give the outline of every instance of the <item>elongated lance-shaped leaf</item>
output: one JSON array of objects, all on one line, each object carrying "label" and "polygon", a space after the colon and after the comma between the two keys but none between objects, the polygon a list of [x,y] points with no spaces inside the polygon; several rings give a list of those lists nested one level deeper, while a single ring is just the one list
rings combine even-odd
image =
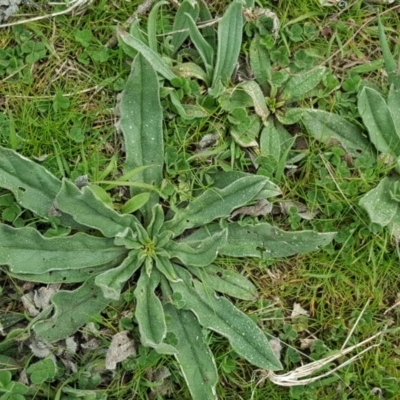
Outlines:
[{"label": "elongated lance-shaped leaf", "polygon": [[204,268],[194,268],[189,266],[185,266],[191,273],[202,281],[206,287],[209,287],[218,292],[226,294],[230,296],[245,300],[254,301],[258,298],[257,289],[246,277],[236,272],[229,270],[226,268],[222,268],[215,265],[210,265]]},{"label": "elongated lance-shaped leaf", "polygon": [[86,186],[80,189],[75,184],[63,179],[61,189],[57,195],[56,200],[57,207],[61,210],[73,216],[76,221],[86,226],[99,230],[105,236],[111,238],[115,237],[118,233],[122,232],[127,228],[133,228],[140,222],[131,214],[122,215],[105,205],[93,192],[90,187]]},{"label": "elongated lance-shaped leaf", "polygon": [[216,296],[215,292],[198,281],[194,280],[194,289],[190,283],[190,275],[183,269],[177,266],[176,269],[183,281],[175,283],[171,285],[173,292],[181,295],[185,303],[184,308],[193,311],[202,326],[212,330],[226,337],[229,341],[232,347],[239,355],[260,368],[271,370],[281,370],[282,366],[271,348],[266,336],[252,319],[238,309],[225,298]]},{"label": "elongated lance-shaped leaf", "polygon": [[[46,169],[40,165],[20,155],[12,150],[0,147],[0,187],[10,190],[14,195],[18,203],[41,217],[48,219],[53,206],[54,200],[61,186],[61,182]],[[73,220],[69,215],[62,214],[57,216],[61,224],[68,227],[82,227]]]},{"label": "elongated lance-shaped leaf", "polygon": [[368,131],[371,141],[380,152],[394,155],[398,158],[400,155],[400,127],[396,127],[392,118],[392,115],[387,104],[382,95],[372,88],[364,87],[361,91],[358,100],[358,109],[364,123]]},{"label": "elongated lance-shaped leaf", "polygon": [[129,280],[136,270],[140,268],[143,262],[143,257],[140,257],[140,254],[138,250],[132,250],[124,260],[118,267],[111,269],[96,276],[95,280],[95,284],[102,289],[103,295],[106,299],[118,300],[120,297],[121,291],[125,282]]},{"label": "elongated lance-shaped leaf", "polygon": [[181,234],[184,230],[203,225],[208,223],[217,218],[230,216],[231,211],[246,204],[250,201],[254,199],[269,181],[265,178],[261,176],[247,175],[233,182],[222,189],[214,188],[207,189],[204,193],[196,198],[184,209],[180,209],[175,215],[172,220],[165,222],[163,230],[171,230],[175,236]]},{"label": "elongated lance-shaped leaf", "polygon": [[199,14],[199,7],[196,0],[184,0],[176,13],[174,21],[172,31],[173,31],[171,43],[174,52],[175,54],[189,35],[188,22],[188,15],[194,19],[192,20],[196,20]]},{"label": "elongated lance-shaped leaf", "polygon": [[157,43],[158,42],[157,37],[158,13],[160,8],[164,5],[168,4],[168,2],[164,0],[165,1],[160,1],[155,3],[150,12],[148,18],[147,24],[148,42],[150,48],[156,53],[158,52],[158,48]]},{"label": "elongated lance-shaped leaf", "polygon": [[388,107],[391,113],[392,118],[398,132],[400,132],[400,111],[399,113],[400,107],[400,83],[399,85],[395,84],[391,84],[389,92],[387,102]]},{"label": "elongated lance-shaped leaf", "polygon": [[[168,332],[173,334],[174,338],[174,346],[177,350],[175,356],[179,363],[193,400],[214,400],[217,398],[215,388],[218,381],[218,374],[213,356],[208,346],[204,340],[202,329],[192,312],[184,310],[178,310],[171,303],[166,303],[164,306],[165,315],[169,317],[167,327]],[[171,291],[166,289],[166,283],[162,284],[164,298],[171,297]]]},{"label": "elongated lance-shaped leaf", "polygon": [[296,102],[301,100],[313,89],[320,83],[325,73],[326,69],[323,67],[319,67],[317,68],[313,68],[312,70],[299,75],[295,75],[290,78],[286,83],[280,95],[280,97],[289,103]]},{"label": "elongated lance-shaped leaf", "polygon": [[386,35],[384,31],[384,28],[381,22],[379,15],[378,16],[378,31],[380,44],[385,64],[385,68],[388,75],[389,84],[393,83],[396,76],[397,67],[397,63],[395,59],[390,50]]},{"label": "elongated lance-shaped leaf", "polygon": [[[253,225],[236,222],[228,223],[228,239],[226,245],[219,250],[219,254],[235,257],[249,257],[272,258],[284,257],[292,255],[314,251],[321,247],[330,243],[336,233],[332,232],[326,233],[321,233],[310,231],[286,232],[275,227],[267,223],[258,223]],[[190,241],[199,240],[212,235],[221,230],[221,227],[217,224],[211,224],[206,227],[198,230],[191,235],[184,239]]]},{"label": "elongated lance-shaped leaf", "polygon": [[119,30],[118,33],[121,38],[125,43],[133,48],[141,54],[154,69],[156,71],[166,79],[171,80],[177,77],[171,70],[169,66],[165,62],[159,55],[142,42],[125,31]]},{"label": "elongated lance-shaped leaf", "polygon": [[246,81],[237,85],[242,89],[252,98],[255,111],[261,118],[264,122],[266,120],[270,113],[265,101],[263,93],[258,83],[254,81]]},{"label": "elongated lance-shaped leaf", "polygon": [[111,269],[119,265],[124,260],[124,255],[110,262],[103,264],[85,268],[62,270],[52,270],[38,274],[30,273],[18,274],[8,270],[7,274],[21,280],[33,282],[48,283],[61,283],[65,284],[70,283],[84,282],[86,280]]},{"label": "elongated lance-shaped leaf", "polygon": [[157,269],[153,268],[149,276],[145,269],[142,269],[141,274],[134,292],[137,302],[135,315],[139,325],[139,329],[141,336],[142,345],[153,347],[161,344],[166,335],[166,323],[163,308],[161,302],[154,292],[155,288],[160,284],[160,275]]},{"label": "elongated lance-shaped leaf", "polygon": [[167,278],[170,282],[174,282],[178,280],[179,279],[173,266],[168,257],[158,255],[155,260],[155,265],[159,272]]},{"label": "elongated lance-shaped leaf", "polygon": [[148,227],[147,230],[150,236],[154,238],[160,231],[164,222],[164,213],[161,204],[157,204],[153,206],[152,213],[152,217]]},{"label": "elongated lance-shaped leaf", "polygon": [[49,319],[39,321],[33,324],[33,329],[36,335],[43,340],[50,343],[65,339],[75,333],[78,329],[84,325],[95,315],[101,312],[109,304],[110,300],[105,299],[102,295],[102,291],[94,283],[94,279],[90,279],[77,289],[72,291],[60,291],[53,295],[51,301],[54,306],[54,315]]},{"label": "elongated lance-shaped leaf", "polygon": [[171,258],[177,258],[185,265],[196,267],[205,267],[211,264],[216,258],[218,254],[218,250],[225,245],[227,238],[227,230],[223,230],[204,240],[191,242],[187,241],[183,242],[179,242],[169,241],[165,247],[166,252],[167,251]]},{"label": "elongated lance-shaped leaf", "polygon": [[217,59],[215,67],[212,86],[215,87],[218,81],[220,81],[224,84],[230,79],[236,65],[241,48],[243,29],[242,5],[240,1],[234,0],[229,6],[219,23],[218,30],[218,44]]},{"label": "elongated lance-shaped leaf", "polygon": [[210,81],[208,76],[204,70],[198,65],[194,63],[190,62],[185,62],[187,63],[182,63],[172,67],[172,70],[179,76],[187,78],[193,78],[204,81],[208,86],[210,82]]},{"label": "elongated lance-shaped leaf", "polygon": [[329,143],[336,140],[340,142],[341,144],[349,154],[356,157],[363,153],[371,153],[372,149],[370,143],[367,138],[363,136],[362,131],[358,126],[350,122],[344,118],[338,115],[321,110],[315,110],[305,110],[302,116],[302,120],[308,132],[316,138],[324,143]]},{"label": "elongated lance-shaped leaf", "polygon": [[217,49],[216,41],[217,39],[216,35],[216,31],[212,25],[207,23],[211,22],[213,19],[207,4],[205,0],[197,0],[200,8],[199,13],[199,18],[202,23],[205,23],[205,25],[202,29],[202,35],[207,41],[215,52]]},{"label": "elongated lance-shaped leaf", "polygon": [[113,262],[128,252],[123,247],[116,247],[111,239],[90,236],[83,233],[79,233],[72,236],[64,237],[45,238],[39,232],[30,227],[14,228],[0,223],[0,264],[7,265],[11,272],[18,274],[41,274],[49,271],[77,269],[99,266]]},{"label": "elongated lance-shaped leaf", "polygon": [[214,50],[210,45],[204,38],[197,27],[192,17],[187,13],[187,22],[189,27],[189,31],[191,40],[195,46],[201,57],[207,72],[208,77],[211,79],[213,70],[214,62]]},{"label": "elongated lance-shaped leaf", "polygon": [[394,185],[400,183],[398,179],[394,178],[384,178],[376,187],[365,194],[361,199],[359,203],[367,212],[370,218],[371,222],[378,224],[381,226],[387,226],[399,211],[399,203],[392,198],[391,193],[394,189]]},{"label": "elongated lance-shaped leaf", "polygon": [[262,89],[266,93],[269,88],[269,83],[271,80],[271,75],[272,71],[270,59],[267,48],[260,43],[260,38],[257,34],[253,39],[250,45],[250,49],[249,53],[250,57],[250,65],[256,81],[258,82]]},{"label": "elongated lance-shaped leaf", "polygon": [[[120,104],[121,114],[120,126],[125,139],[126,157],[124,168],[130,170],[140,166],[152,165],[140,174],[135,176],[135,180],[154,185],[157,187],[161,186],[164,158],[164,149],[162,123],[163,116],[159,96],[159,86],[157,76],[152,66],[140,53],[135,59],[132,65],[132,70],[125,87]],[[158,203],[158,194],[152,193],[150,199],[144,206],[142,210],[147,224],[150,220],[152,206]],[[139,189],[131,188],[131,196],[140,193]]]},{"label": "elongated lance-shaped leaf", "polygon": [[[225,188],[239,179],[252,175],[241,171],[222,171],[214,174],[212,176],[214,182],[213,187],[221,189]],[[265,185],[263,188],[254,199],[256,200],[261,199],[265,199],[277,196],[281,194],[281,191],[277,185],[267,179],[265,181]]]}]

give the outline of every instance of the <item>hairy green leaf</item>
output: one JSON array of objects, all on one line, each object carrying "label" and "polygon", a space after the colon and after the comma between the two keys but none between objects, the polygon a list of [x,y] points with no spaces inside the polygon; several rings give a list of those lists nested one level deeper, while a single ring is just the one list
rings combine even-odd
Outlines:
[{"label": "hairy green leaf", "polygon": [[243,90],[252,98],[255,111],[261,118],[264,122],[266,120],[270,113],[268,108],[266,104],[264,95],[258,83],[254,81],[246,81],[237,85]]},{"label": "hairy green leaf", "polygon": [[390,110],[383,97],[375,90],[368,87],[364,87],[358,97],[358,109],[364,123],[368,131],[371,141],[380,152],[395,155],[396,157],[400,156],[400,127],[397,128],[394,123]]},{"label": "hairy green leaf", "polygon": [[171,258],[178,258],[184,265],[196,267],[205,267],[209,265],[214,261],[218,254],[219,249],[225,245],[227,238],[227,230],[220,231],[206,239],[193,242],[186,241],[182,242],[178,242],[170,241],[165,247]]},{"label": "hairy green leaf", "polygon": [[157,40],[157,20],[159,9],[164,5],[168,4],[168,2],[164,0],[163,1],[159,1],[155,3],[150,12],[148,18],[147,28],[149,48],[156,53],[157,53],[158,49]]},{"label": "hairy green leaf", "polygon": [[[46,169],[40,165],[20,155],[12,150],[0,147],[0,186],[11,191],[20,205],[32,211],[36,214],[44,218],[49,219],[55,198],[61,186],[61,182]],[[72,227],[82,227],[74,221],[71,216],[60,213],[57,217],[63,226]]]},{"label": "hairy green leaf", "polygon": [[399,203],[392,198],[391,193],[393,191],[393,187],[396,182],[399,183],[398,179],[394,178],[388,178],[386,177],[373,189],[366,193],[361,199],[359,203],[367,212],[370,218],[371,222],[378,224],[382,226],[387,226],[392,221],[394,217],[399,211]]},{"label": "hairy green leaf", "polygon": [[244,205],[255,198],[265,186],[268,180],[262,176],[246,175],[227,186],[222,189],[214,188],[207,189],[204,193],[196,198],[183,209],[178,210],[172,220],[166,222],[163,229],[172,231],[175,236],[181,234],[184,230],[203,225],[208,223],[217,218],[229,216],[230,212],[236,208]]},{"label": "hairy green leaf", "polygon": [[[239,179],[249,176],[249,174],[241,171],[225,171],[223,172],[218,172],[213,175],[213,181],[214,179],[213,187],[221,189],[225,188],[233,183]],[[277,196],[281,194],[281,192],[278,186],[267,179],[265,179],[265,184],[263,188],[254,199],[255,200],[261,199],[265,199]]]},{"label": "hairy green leaf", "polygon": [[302,120],[308,131],[311,134],[318,140],[322,141],[324,143],[333,143],[336,141],[340,142],[349,154],[353,156],[359,156],[363,153],[371,153],[371,145],[367,138],[364,137],[360,128],[356,125],[348,121],[344,117],[321,110],[313,109],[311,110],[304,110],[302,117]]},{"label": "hairy green leaf", "polygon": [[192,17],[188,13],[187,19],[189,30],[191,40],[195,46],[201,57],[207,72],[208,77],[212,77],[213,68],[214,64],[214,50],[210,45],[204,38],[197,27]]},{"label": "hairy green leaf", "polygon": [[196,0],[184,0],[180,6],[175,16],[172,30],[173,32],[171,43],[174,53],[178,51],[178,50],[189,35],[189,23],[188,21],[190,16],[194,20],[196,20],[199,14],[199,7]]},{"label": "hairy green leaf", "polygon": [[268,52],[265,46],[260,43],[260,38],[257,34],[253,39],[250,45],[250,65],[256,81],[258,82],[264,92],[266,92],[269,88],[269,83],[271,80],[271,73],[272,71],[270,59]]},{"label": "hairy green leaf", "polygon": [[173,292],[181,295],[185,302],[185,308],[194,312],[201,325],[222,335],[227,337],[232,347],[239,355],[260,368],[271,370],[280,370],[282,366],[272,350],[265,335],[253,320],[232,305],[226,298],[216,296],[215,292],[198,281],[194,280],[194,289],[190,284],[190,275],[180,267],[176,267],[178,273],[183,280],[172,285]]},{"label": "hairy green leaf", "polygon": [[93,192],[87,185],[80,189],[75,184],[63,179],[61,189],[57,195],[56,200],[57,207],[64,212],[69,214],[78,222],[86,226],[99,230],[105,236],[111,238],[115,236],[129,227],[133,228],[140,222],[132,215],[122,215],[105,205]]},{"label": "hairy green leaf", "polygon": [[18,274],[41,274],[49,271],[78,269],[99,266],[118,260],[122,256],[127,253],[125,249],[114,245],[112,239],[94,237],[81,233],[66,237],[45,238],[39,232],[34,229],[29,227],[19,228],[14,228],[0,223],[0,264],[8,265],[11,272]]},{"label": "hairy green leaf", "polygon": [[111,302],[103,297],[101,289],[94,284],[94,279],[90,279],[77,289],[72,291],[59,291],[52,297],[51,301],[54,305],[54,315],[48,320],[44,320],[34,323],[33,329],[38,337],[47,342],[55,342],[59,340],[65,339],[75,333],[79,328],[87,323],[94,315],[99,313]]},{"label": "hairy green leaf", "polygon": [[102,289],[104,297],[108,299],[119,300],[121,291],[125,282],[129,280],[134,273],[136,271],[140,268],[143,262],[143,258],[140,257],[138,250],[132,250],[124,260],[118,267],[111,269],[96,276],[95,280],[95,284]]},{"label": "hairy green leaf", "polygon": [[159,55],[142,42],[136,38],[124,31],[120,30],[119,29],[118,33],[121,38],[125,43],[133,48],[145,58],[149,64],[151,64],[155,71],[157,72],[165,78],[169,80],[176,78],[176,75],[172,72],[170,68]]},{"label": "hairy green leaf", "polygon": [[219,23],[218,30],[218,47],[216,64],[215,66],[212,86],[216,87],[218,80],[224,84],[230,79],[236,65],[241,48],[243,23],[242,9],[242,5],[240,1],[234,0],[229,6]]},{"label": "hairy green leaf", "polygon": [[[232,222],[227,225],[228,233],[228,239],[226,245],[219,250],[220,254],[235,257],[247,257],[276,258],[289,256],[295,254],[299,254],[317,250],[317,249],[330,243],[335,235],[333,232],[324,233],[320,233],[309,231],[287,232],[279,229],[267,223],[257,223],[253,225],[237,222]],[[198,230],[184,239],[188,241],[202,240],[220,231],[221,227],[217,224],[211,224],[206,227]]]},{"label": "hairy green leaf", "polygon": [[218,375],[214,359],[210,350],[204,340],[202,329],[192,312],[184,310],[178,310],[170,304],[164,304],[165,314],[169,316],[170,321],[167,326],[168,332],[171,332],[175,338],[174,346],[177,350],[175,356],[178,361],[193,400],[217,400],[215,387],[218,381]]},{"label": "hairy green leaf", "polygon": [[325,67],[318,67],[312,69],[312,70],[299,75],[295,75],[290,78],[286,83],[280,95],[280,98],[285,99],[286,102],[289,103],[297,102],[301,100],[313,89],[320,83],[326,71]]},{"label": "hairy green leaf", "polygon": [[199,268],[187,267],[189,271],[203,282],[206,287],[209,287],[216,291],[241,299],[251,301],[255,301],[258,297],[256,287],[245,277],[237,272],[231,271],[226,268],[222,268],[215,265],[210,265],[204,268]]},{"label": "hairy green leaf", "polygon": [[161,344],[166,335],[166,323],[163,308],[161,302],[154,292],[155,288],[160,284],[160,276],[158,271],[154,267],[149,276],[146,270],[142,269],[141,274],[134,292],[137,302],[135,315],[139,325],[139,329],[141,336],[141,340],[143,345],[152,347]]},{"label": "hairy green leaf", "polygon": [[[158,79],[152,65],[138,54],[133,63],[132,70],[125,87],[120,104],[121,114],[120,126],[125,139],[126,157],[124,167],[126,171],[142,166],[148,165],[151,166],[135,176],[135,180],[160,187],[162,179],[164,156],[164,147],[162,125],[163,116],[159,96],[159,88]],[[158,201],[157,193],[152,193],[150,199],[143,208],[143,212],[148,223],[151,213],[151,209]],[[139,193],[138,189],[132,188],[131,195],[135,195]]]}]

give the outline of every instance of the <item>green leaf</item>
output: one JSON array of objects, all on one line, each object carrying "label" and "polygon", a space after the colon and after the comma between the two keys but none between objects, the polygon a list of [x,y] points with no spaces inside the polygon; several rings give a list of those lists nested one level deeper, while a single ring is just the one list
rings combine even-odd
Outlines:
[{"label": "green leaf", "polygon": [[95,237],[80,233],[67,237],[44,238],[39,232],[34,229],[29,227],[19,228],[13,228],[6,225],[0,224],[0,264],[8,265],[11,272],[18,274],[41,274],[49,271],[78,269],[99,266],[119,260],[127,251],[123,248],[114,246],[113,240],[105,238]]},{"label": "green leaf", "polygon": [[207,23],[213,20],[213,18],[211,14],[208,6],[205,0],[197,0],[198,3],[200,8],[199,13],[200,22],[205,23],[206,26],[202,27],[202,35],[207,41],[214,50],[216,50],[217,46],[216,45],[216,32],[213,26]]},{"label": "green leaf", "polygon": [[207,189],[204,193],[196,198],[187,205],[185,209],[179,209],[171,221],[167,221],[164,225],[164,230],[171,230],[176,237],[184,231],[184,230],[203,225],[209,223],[215,219],[228,216],[236,208],[243,206],[256,197],[269,181],[264,177],[252,175],[246,175],[230,184],[222,189],[214,188]]},{"label": "green leaf", "polygon": [[195,268],[187,266],[186,267],[190,272],[204,283],[205,287],[209,287],[216,291],[241,299],[250,301],[254,301],[258,298],[257,289],[247,278],[237,272],[231,271],[226,268],[222,268],[215,265],[210,265],[204,268]]},{"label": "green leaf", "polygon": [[148,234],[149,232],[150,237],[156,237],[159,233],[164,223],[164,213],[161,205],[160,204],[156,204],[152,209],[152,217],[150,222],[147,228]]},{"label": "green leaf", "polygon": [[194,289],[190,284],[190,275],[183,269],[176,266],[177,271],[183,281],[175,283],[171,285],[173,292],[182,296],[185,301],[185,309],[191,310],[196,316],[202,326],[212,330],[228,338],[232,347],[239,355],[260,368],[271,370],[278,370],[283,368],[272,350],[265,335],[254,321],[231,304],[226,298],[216,296],[215,292],[198,281],[194,280]]},{"label": "green leaf", "polygon": [[[56,196],[61,186],[61,182],[46,169],[40,165],[18,154],[12,150],[0,147],[0,186],[11,191],[20,205],[32,211],[36,214],[44,218],[48,219]],[[63,226],[74,227],[81,227],[68,215],[63,214],[57,217]]]},{"label": "green leaf", "polygon": [[[162,123],[163,115],[159,97],[159,89],[158,78],[151,64],[138,54],[133,63],[132,70],[125,87],[120,104],[121,114],[120,126],[124,136],[126,152],[125,170],[131,170],[143,166],[150,166],[135,176],[135,180],[160,187],[163,175],[164,149]],[[158,194],[152,193],[150,199],[145,205],[143,212],[148,223],[153,205],[158,203]],[[131,195],[140,193],[139,189],[132,188]]]},{"label": "green leaf", "polygon": [[241,48],[243,25],[242,6],[241,2],[234,0],[229,6],[219,23],[218,30],[218,43],[217,58],[213,78],[212,86],[215,87],[218,81],[220,81],[224,84],[230,79],[236,65]]},{"label": "green leaf", "polygon": [[393,83],[396,76],[397,68],[397,63],[390,50],[383,26],[380,19],[378,14],[378,31],[380,44],[385,64],[385,68],[388,75],[389,84]]},{"label": "green leaf", "polygon": [[33,325],[33,329],[37,335],[43,340],[50,343],[65,339],[75,333],[80,327],[84,325],[96,314],[100,313],[110,302],[103,297],[101,289],[94,285],[94,279],[90,279],[77,289],[72,291],[60,291],[53,295],[51,301],[54,306],[54,315],[49,319],[36,322]]},{"label": "green leaf", "polygon": [[178,50],[189,35],[189,27],[188,16],[195,20],[196,20],[199,14],[199,7],[196,0],[184,0],[176,13],[173,25],[172,31],[177,33],[173,33],[171,43],[174,53],[178,51]]},{"label": "green leaf", "polygon": [[256,140],[259,134],[260,129],[261,125],[259,117],[257,115],[251,114],[251,115],[242,120],[242,122],[237,125],[232,126],[230,131],[231,135],[238,144],[243,147],[255,147],[258,145]]},{"label": "green leaf", "polygon": [[324,143],[331,143],[335,141],[339,141],[349,154],[357,157],[364,153],[371,153],[371,147],[368,139],[364,137],[360,128],[339,115],[334,114],[321,110],[312,109],[314,110],[304,110],[302,120],[308,132],[316,138]]},{"label": "green leaf", "polygon": [[145,193],[141,193],[132,197],[132,198],[125,203],[121,209],[122,214],[129,214],[134,212],[138,210],[142,207],[149,201],[150,197],[150,193],[146,192]]},{"label": "green leaf", "polygon": [[163,308],[161,302],[154,292],[155,289],[160,282],[160,276],[158,271],[153,268],[150,278],[144,268],[142,271],[135,290],[134,293],[137,300],[135,315],[139,325],[139,329],[141,336],[142,345],[153,347],[161,344],[166,335],[166,326]]},{"label": "green leaf", "polygon": [[264,122],[266,120],[270,113],[265,100],[262,90],[257,82],[253,81],[246,81],[237,85],[243,90],[252,98],[255,111],[261,118]]},{"label": "green leaf", "polygon": [[118,267],[110,269],[96,276],[95,280],[95,284],[102,289],[103,296],[108,299],[119,300],[121,291],[126,281],[130,279],[135,272],[140,268],[144,260],[140,258],[138,250],[132,250],[124,260]]},{"label": "green leaf", "polygon": [[[213,187],[221,189],[225,188],[233,183],[239,179],[253,175],[240,171],[225,171],[221,172],[218,172],[212,175],[213,180],[214,182]],[[267,179],[265,179],[265,184],[263,188],[253,200],[266,199],[278,196],[281,192],[278,186]]]},{"label": "green leaf", "polygon": [[150,12],[148,18],[147,24],[148,42],[150,49],[156,53],[157,53],[158,49],[157,41],[157,27],[158,23],[157,18],[159,9],[164,5],[168,4],[168,2],[166,1],[160,1],[155,3]]},{"label": "green leaf", "polygon": [[196,267],[205,267],[209,265],[214,261],[218,254],[219,249],[225,245],[227,238],[227,231],[225,230],[219,232],[204,240],[196,241],[192,242],[188,241],[180,242],[169,241],[165,247],[166,252],[167,251],[171,258],[178,258],[184,265]]},{"label": "green leaf", "polygon": [[295,75],[290,78],[286,83],[280,95],[280,98],[286,100],[284,101],[288,103],[297,102],[305,98],[307,93],[316,87],[321,81],[326,71],[325,67],[318,67],[300,75]]},{"label": "green leaf", "polygon": [[155,261],[156,267],[170,282],[174,282],[178,280],[178,277],[174,268],[170,261],[167,257],[158,255]]},{"label": "green leaf", "polygon": [[182,63],[175,66],[171,68],[179,77],[192,78],[193,78],[204,81],[208,86],[210,82],[210,81],[206,73],[201,67],[194,63],[190,62],[185,62],[187,63]]},{"label": "green leaf", "polygon": [[371,141],[380,152],[395,155],[396,157],[400,156],[400,126],[397,132],[390,110],[383,97],[374,89],[364,86],[358,98],[358,109],[364,123],[368,131],[369,135]]},{"label": "green leaf", "polygon": [[99,230],[105,236],[111,238],[115,236],[129,227],[133,228],[140,222],[132,215],[122,215],[116,212],[103,203],[93,192],[87,185],[79,189],[75,184],[63,179],[61,189],[57,195],[56,200],[57,207],[61,210],[71,215],[78,222],[86,226]]},{"label": "green leaf", "polygon": [[[326,245],[331,242],[336,233],[331,232],[325,233],[319,233],[311,231],[286,232],[266,223],[258,223],[253,225],[236,222],[228,223],[228,239],[226,245],[219,250],[220,254],[235,257],[243,257],[278,258],[318,250],[318,248]],[[184,240],[201,240],[212,235],[221,230],[219,224],[211,224],[206,227],[197,231]]]},{"label": "green leaf", "polygon": [[195,46],[201,57],[207,72],[208,78],[209,76],[211,80],[213,70],[214,62],[214,50],[210,45],[204,38],[197,27],[192,17],[187,13],[187,20],[189,27],[189,31],[191,40]]},{"label": "green leaf", "polygon": [[270,121],[266,121],[265,126],[262,131],[260,137],[260,145],[261,155],[265,157],[269,156],[274,158],[278,162],[281,157],[281,136],[277,130],[275,126],[274,122],[269,120]]},{"label": "green leaf", "polygon": [[382,226],[387,226],[399,211],[399,203],[392,198],[391,193],[393,190],[393,185],[399,180],[395,178],[384,178],[376,187],[365,194],[361,199],[359,203],[361,207],[365,209],[367,212],[371,221]]},{"label": "green leaf", "polygon": [[32,273],[15,273],[12,271],[7,271],[7,274],[21,280],[33,282],[48,283],[64,283],[62,284],[83,282],[90,278],[117,266],[125,258],[122,256],[110,262],[85,268],[77,268],[65,270],[49,270],[38,274]]},{"label": "green leaf", "polygon": [[174,347],[178,350],[175,356],[179,364],[193,400],[216,400],[216,385],[218,381],[218,375],[214,359],[212,354],[204,339],[202,329],[192,312],[184,310],[177,310],[172,304],[164,304],[165,314],[169,317],[170,321],[167,326],[168,331],[174,335],[175,339]]},{"label": "green leaf", "polygon": [[387,102],[388,107],[391,114],[392,119],[395,125],[398,132],[400,132],[400,85],[396,85],[392,84],[389,91]]},{"label": "green leaf", "polygon": [[260,42],[260,38],[257,34],[253,39],[250,45],[250,65],[256,81],[258,82],[264,92],[266,92],[269,88],[269,82],[271,79],[271,63],[269,55],[267,49]]},{"label": "green leaf", "polygon": [[141,54],[153,68],[153,69],[165,78],[169,80],[176,78],[176,75],[172,72],[170,68],[159,55],[138,39],[124,31],[120,30],[119,29],[118,33],[124,43],[128,45],[133,48]]}]

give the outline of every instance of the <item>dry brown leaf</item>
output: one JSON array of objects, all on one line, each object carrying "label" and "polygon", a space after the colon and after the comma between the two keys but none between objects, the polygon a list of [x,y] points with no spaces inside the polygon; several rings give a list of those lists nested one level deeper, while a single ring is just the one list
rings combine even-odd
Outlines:
[{"label": "dry brown leaf", "polygon": [[122,361],[132,355],[136,355],[135,345],[133,340],[128,337],[128,330],[120,332],[113,336],[111,343],[106,355],[105,368],[109,370],[115,370],[117,363]]}]

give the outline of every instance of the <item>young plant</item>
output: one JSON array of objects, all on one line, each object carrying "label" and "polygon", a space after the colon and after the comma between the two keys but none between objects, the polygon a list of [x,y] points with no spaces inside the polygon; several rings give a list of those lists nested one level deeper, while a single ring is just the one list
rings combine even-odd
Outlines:
[{"label": "young plant", "polygon": [[0,223],[0,262],[10,276],[26,281],[69,284],[69,289],[61,290],[52,297],[52,305],[31,322],[31,327],[37,336],[48,343],[69,337],[94,315],[101,312],[111,301],[119,299],[125,283],[135,284],[135,313],[143,345],[152,347],[159,353],[172,354],[176,357],[194,399],[216,399],[217,372],[213,356],[203,338],[202,328],[210,329],[226,337],[237,354],[261,369],[279,370],[281,365],[265,334],[254,321],[238,309],[226,298],[215,292],[247,300],[256,299],[256,288],[241,274],[226,270],[213,263],[220,256],[269,258],[285,256],[315,250],[331,241],[334,233],[298,232],[285,232],[265,222],[253,221],[227,222],[232,211],[258,199],[265,199],[279,194],[279,188],[264,177],[239,172],[215,173],[213,186],[206,189],[189,203],[168,211],[168,202],[160,203],[159,191],[163,175],[163,115],[159,98],[159,81],[156,73],[148,61],[140,53],[135,59],[120,104],[121,115],[120,126],[124,136],[126,156],[125,169],[132,178],[129,182],[113,182],[131,187],[130,211],[136,208],[136,214],[121,214],[105,204],[85,182],[76,184],[64,179],[60,181],[41,166],[8,149],[0,148],[0,186],[12,191],[18,203],[48,221],[70,227],[76,233],[60,237],[47,238],[32,227],[15,228]]},{"label": "young plant", "polygon": [[358,93],[358,110],[369,136],[369,140],[364,136],[361,128],[340,116],[320,110],[308,110],[302,113],[302,120],[311,134],[321,141],[328,142],[334,139],[340,142],[350,155],[357,157],[361,154],[374,153],[371,144],[384,160],[389,164],[393,164],[396,172],[390,176],[383,178],[376,188],[372,189],[361,198],[360,204],[367,212],[372,222],[383,227],[387,226],[396,240],[400,240],[400,219],[399,215],[400,197],[400,179],[398,175],[400,171],[400,71],[397,63],[389,48],[383,28],[379,20],[379,36],[386,69],[388,76],[389,90],[387,99],[375,88],[365,84]]},{"label": "young plant", "polygon": [[[211,20],[211,15],[203,1],[185,0],[177,11],[171,34],[171,41],[164,41],[161,52],[156,40],[154,19],[162,2],[153,9],[149,18],[147,41],[136,24],[131,29],[131,35],[125,32],[120,32],[120,36],[126,45],[140,53],[152,64],[158,73],[171,83],[174,88],[165,86],[163,89],[170,99],[173,107],[183,120],[209,117],[210,109],[205,106],[208,96],[215,99],[220,108],[227,116],[229,132],[236,143],[243,147],[260,147],[260,157],[256,161],[261,167],[274,165],[272,173],[268,174],[279,182],[294,139],[283,126],[297,123],[301,112],[290,108],[295,103],[303,99],[319,84],[325,73],[325,69],[321,67],[300,74],[296,72],[292,77],[285,71],[273,72],[269,52],[258,35],[253,38],[250,48],[250,68],[254,79],[248,78],[232,87],[228,86],[234,72],[240,65],[239,59],[245,18],[251,21],[266,18],[264,9],[245,8],[241,1],[233,1],[218,22],[218,33],[208,24],[201,25],[204,20]],[[193,95],[193,78],[206,86],[196,92],[202,93]],[[193,45],[189,52],[186,47],[179,51],[182,45],[189,36]]]}]

